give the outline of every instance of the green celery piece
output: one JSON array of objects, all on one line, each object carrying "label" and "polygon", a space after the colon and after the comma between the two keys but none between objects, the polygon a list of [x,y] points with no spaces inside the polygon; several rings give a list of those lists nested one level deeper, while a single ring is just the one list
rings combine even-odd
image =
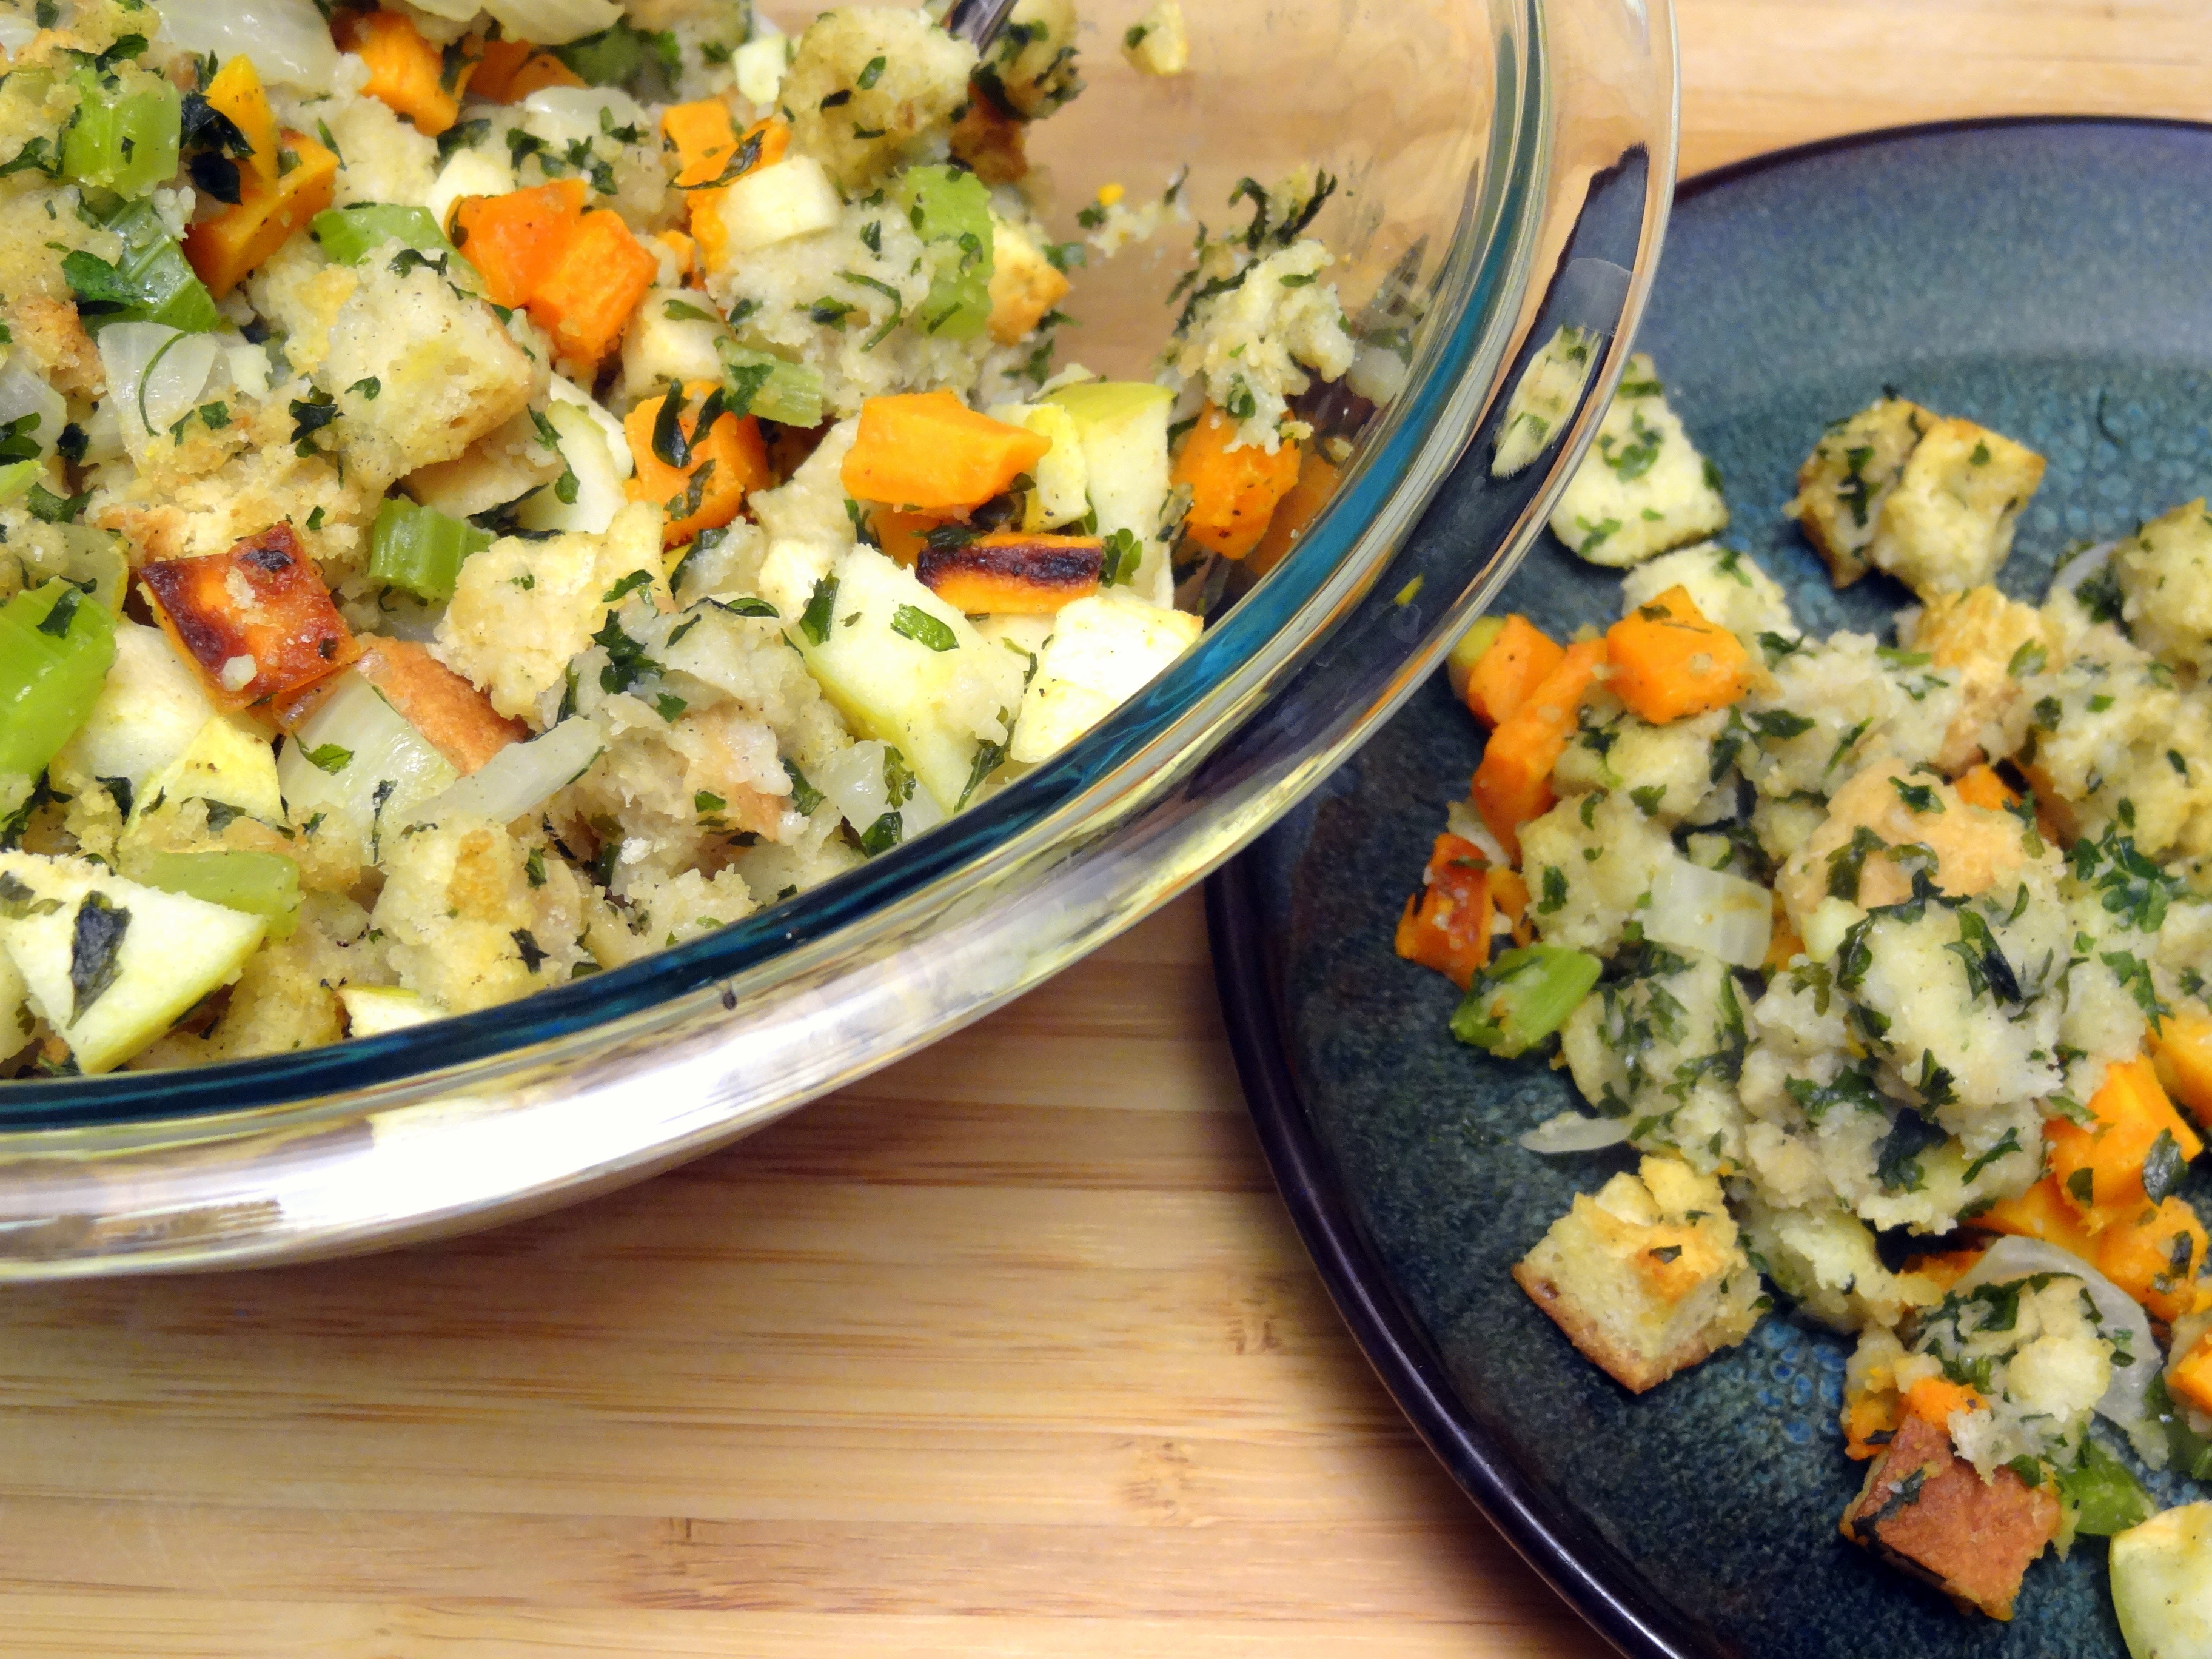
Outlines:
[{"label": "green celery piece", "polygon": [[991,311],[988,287],[994,268],[988,189],[975,174],[947,166],[933,165],[912,167],[898,181],[896,196],[927,247],[933,266],[932,286],[918,316],[908,319],[909,325],[926,334],[961,340],[976,338],[987,328]]},{"label": "green celery piece", "polygon": [[750,349],[725,338],[718,343],[733,406],[743,405],[740,410],[782,425],[806,428],[818,426],[823,418],[823,378],[818,368],[791,362],[767,352]]},{"label": "green celery piece", "polygon": [[27,492],[33,483],[40,482],[45,476],[45,466],[40,461],[27,459],[0,467],[0,505]]},{"label": "green celery piece", "polygon": [[[115,623],[112,614],[68,583],[53,580],[35,590],[17,593],[0,611],[0,772],[36,776],[88,718],[113,659]],[[73,607],[58,634],[45,629],[58,604]]]},{"label": "green celery piece", "polygon": [[473,525],[399,497],[385,501],[373,526],[370,576],[386,586],[399,588],[431,604],[443,604],[452,599],[462,562],[491,544],[494,537]]},{"label": "green celery piece", "polygon": [[2147,1521],[2160,1507],[2124,1463],[2094,1440],[2086,1440],[2078,1467],[2058,1473],[2057,1481],[2062,1497],[2075,1510],[2075,1530],[2082,1535],[2110,1537]]},{"label": "green celery piece", "polygon": [[1585,952],[1542,945],[1508,951],[1477,977],[1449,1023],[1456,1039],[1506,1059],[1520,1057],[1559,1028],[1595,984],[1602,969],[1599,959]]},{"label": "green celery piece", "polygon": [[83,101],[63,142],[64,175],[87,185],[112,190],[127,198],[142,198],[177,174],[180,161],[182,103],[177,89],[167,83],[125,94],[106,86],[96,70],[82,68],[73,76]]},{"label": "green celery piece", "polygon": [[[106,222],[125,241],[124,252],[113,266],[81,252],[65,257],[64,270],[79,293],[81,312],[87,327],[95,331],[109,321],[141,320],[157,322],[185,332],[214,332],[224,321],[210,296],[150,203],[130,203]],[[84,261],[104,284],[91,304],[82,303],[87,292],[76,267]]]},{"label": "green celery piece", "polygon": [[422,207],[383,204],[367,204],[323,210],[311,222],[311,235],[333,259],[349,265],[357,264],[377,247],[393,239],[423,252],[434,254],[449,249],[433,215]]},{"label": "green celery piece", "polygon": [[295,931],[301,897],[296,862],[284,854],[236,849],[194,853],[164,852],[155,855],[144,878],[149,886],[269,920],[268,937],[285,939]]}]

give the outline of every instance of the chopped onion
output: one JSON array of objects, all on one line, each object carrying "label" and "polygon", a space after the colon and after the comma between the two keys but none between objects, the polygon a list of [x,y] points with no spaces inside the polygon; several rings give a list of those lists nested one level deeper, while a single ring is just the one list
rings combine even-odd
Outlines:
[{"label": "chopped onion", "polygon": [[276,761],[280,787],[293,822],[303,824],[319,811],[335,821],[325,833],[350,833],[374,851],[374,837],[396,833],[415,819],[415,810],[458,781],[456,769],[358,673],[349,668],[333,678],[331,691],[285,743]]},{"label": "chopped onion", "polygon": [[2118,543],[2108,542],[2087,548],[2068,561],[2054,573],[2048,594],[2054,595],[2063,592],[2071,594],[2087,580],[2106,566]]},{"label": "chopped onion", "polygon": [[212,334],[188,334],[150,321],[112,324],[100,333],[100,349],[108,386],[106,405],[114,410],[119,434],[126,447],[137,453],[198,406],[222,356],[222,348]]},{"label": "chopped onion", "polygon": [[416,9],[450,21],[465,24],[473,21],[480,8],[477,0],[411,0]]},{"label": "chopped onion", "polygon": [[1548,1156],[1587,1152],[1623,1144],[1629,1139],[1630,1127],[1628,1119],[1589,1116],[1571,1110],[1560,1114],[1518,1137],[1518,1145],[1529,1151]]},{"label": "chopped onion", "polygon": [[284,82],[306,91],[331,92],[339,59],[328,23],[311,0],[156,0],[166,40],[200,56],[212,52],[219,60],[242,54],[249,58],[264,81]]},{"label": "chopped onion", "polygon": [[562,45],[610,28],[621,19],[621,7],[612,0],[489,0],[484,8],[500,23],[505,35],[541,45]]},{"label": "chopped onion", "polygon": [[1773,899],[1768,890],[1754,883],[1674,858],[1662,867],[1653,884],[1650,908],[1643,920],[1647,937],[1674,948],[1703,951],[1737,968],[1757,969],[1765,960],[1771,940]]},{"label": "chopped onion", "polygon": [[37,416],[36,423],[21,434],[33,440],[41,455],[51,453],[68,419],[65,400],[48,385],[33,364],[26,350],[0,350],[0,428],[27,416]]},{"label": "chopped onion", "polygon": [[31,43],[39,32],[37,26],[31,19],[0,13],[0,50],[4,50],[12,56]]},{"label": "chopped onion", "polygon": [[[856,832],[865,833],[890,809],[884,774],[888,745],[878,740],[860,742],[818,766],[808,775],[809,781],[829,798]],[[910,840],[944,821],[945,814],[931,795],[916,782],[910,798],[897,809],[901,820],[901,840]]]},{"label": "chopped onion", "polygon": [[526,117],[537,118],[525,123],[532,131],[564,149],[575,142],[596,139],[609,125],[648,131],[654,125],[652,118],[635,99],[616,88],[554,87],[532,92],[521,101]]},{"label": "chopped onion", "polygon": [[2160,1352],[2144,1309],[2102,1273],[2079,1257],[2048,1242],[2010,1235],[1999,1239],[1954,1287],[1954,1295],[1986,1285],[2008,1283],[2045,1273],[2072,1276],[2081,1280],[2098,1312],[2108,1343],[2132,1356],[2132,1364],[2113,1365],[2112,1383],[2094,1409],[2128,1433],[2140,1455],[2154,1468],[2164,1467],[2167,1440],[2149,1409],[2148,1392],[2160,1369]]},{"label": "chopped onion", "polygon": [[535,740],[511,744],[492,757],[483,768],[452,786],[422,808],[423,815],[450,814],[476,816],[504,824],[533,812],[555,793],[582,775],[606,746],[604,735],[590,719],[579,716],[563,720]]}]

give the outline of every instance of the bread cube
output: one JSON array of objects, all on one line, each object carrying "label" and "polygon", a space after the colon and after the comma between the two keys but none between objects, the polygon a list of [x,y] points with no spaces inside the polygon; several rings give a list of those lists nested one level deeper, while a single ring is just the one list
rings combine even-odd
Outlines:
[{"label": "bread cube", "polygon": [[2173,663],[2193,665],[2201,674],[2212,668],[2212,515],[2202,497],[2147,523],[2113,550],[2112,567],[2124,596],[2124,617],[2136,642],[2154,655]]},{"label": "bread cube", "polygon": [[1550,520],[1553,533],[1583,559],[1610,568],[1629,568],[1664,551],[1713,537],[1727,527],[1729,515],[1716,471],[1694,447],[1683,425],[1667,404],[1650,358],[1634,355],[1592,448],[1561,498]]},{"label": "bread cube", "polygon": [[2008,554],[2019,514],[2039,484],[2045,464],[2040,456],[1997,433],[1966,420],[1944,417],[1902,398],[1887,398],[1829,428],[1800,470],[1798,495],[1788,509],[1828,563],[1835,586],[1847,586],[1876,567],[1896,576],[1924,599],[1987,584]]},{"label": "bread cube", "polygon": [[1872,563],[1896,576],[1923,598],[1976,587],[1991,580],[2010,551],[2018,517],[2039,485],[2046,465],[2042,457],[1999,434],[1962,419],[1937,420],[1914,450],[1880,516],[1875,536],[1867,550]]},{"label": "bread cube", "polygon": [[1618,1174],[1595,1195],[1577,1194],[1571,1207],[1513,1270],[1516,1280],[1584,1355],[1638,1395],[1721,1350],[1742,1342],[1756,1324],[1763,1304],[1759,1280],[1740,1244],[1718,1182],[1671,1158],[1646,1157],[1638,1175]]},{"label": "bread cube", "polygon": [[1918,1417],[1908,1417],[1869,1468],[1864,1485],[1838,1524],[1843,1536],[1941,1589],[1964,1610],[1978,1610],[1998,1620],[2008,1620],[2025,1571],[2056,1537],[2062,1516],[2059,1499],[2047,1486],[2029,1486],[2009,1468],[2000,1468],[1985,1482],[1972,1465],[1955,1456],[1947,1430]]}]

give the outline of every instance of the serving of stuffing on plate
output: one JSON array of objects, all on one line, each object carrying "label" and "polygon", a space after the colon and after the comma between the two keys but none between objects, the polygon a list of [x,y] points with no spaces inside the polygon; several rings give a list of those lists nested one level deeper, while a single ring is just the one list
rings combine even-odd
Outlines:
[{"label": "serving of stuffing on plate", "polygon": [[[0,0],[0,1069],[13,1078],[204,1064],[293,1050],[491,1006],[702,936],[909,841],[1063,750],[1193,646],[1230,568],[1272,564],[1325,501],[1350,445],[1306,418],[1323,390],[1363,410],[1388,397],[1387,375],[1364,377],[1314,222],[1339,182],[1311,168],[1269,187],[1245,179],[1167,305],[1156,379],[1115,382],[1054,362],[1071,269],[1192,218],[1178,179],[1143,204],[1109,186],[1055,242],[1024,151],[1031,128],[1083,91],[1071,0],[1023,0],[982,55],[920,8],[832,9],[789,37],[738,0],[444,0],[319,11],[310,0]],[[1184,74],[1190,52],[1180,9],[1162,0],[1118,44],[1139,74]]]},{"label": "serving of stuffing on plate", "polygon": [[[1743,1341],[1777,1304],[1852,1336],[1841,1449],[1867,1469],[1839,1534],[1980,1613],[2007,1620],[2031,1564],[2084,1535],[2108,1536],[2114,1603],[2136,1659],[2212,1655],[2212,1504],[2155,1510],[2129,1462],[2212,1481],[2212,1295],[2204,1223],[2179,1190],[2212,1121],[2212,524],[2203,499],[2174,507],[2116,544],[2076,550],[2038,607],[1992,586],[2045,463],[2005,435],[1890,394],[1817,434],[1789,509],[1839,588],[1879,570],[1911,591],[1892,639],[1802,631],[1780,585],[1746,554],[1717,543],[1729,508],[1648,359],[1636,357],[1551,527],[1587,561],[1623,569],[1620,620],[1603,633],[1555,641],[1520,616],[1483,619],[1452,653],[1453,687],[1488,734],[1480,766],[1396,926],[1397,951],[1463,988],[1452,1032],[1493,1057],[1550,1056],[1588,1103],[1522,1137],[1531,1154],[1632,1146],[1642,1163],[1577,1198],[1514,1268],[1516,1281],[1583,1354],[1636,1394]],[[1501,430],[1497,469],[1528,465],[1587,375],[1588,343],[1563,333],[1534,363]]]}]

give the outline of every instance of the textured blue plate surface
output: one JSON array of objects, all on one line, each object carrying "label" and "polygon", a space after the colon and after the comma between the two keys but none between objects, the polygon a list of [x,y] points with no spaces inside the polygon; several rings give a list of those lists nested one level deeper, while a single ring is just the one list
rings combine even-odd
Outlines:
[{"label": "textured blue plate surface", "polygon": [[[1480,751],[1475,729],[1437,678],[1353,763],[1219,879],[1210,895],[1218,972],[1247,1093],[1287,1199],[1349,1322],[1425,1438],[1537,1566],[1628,1653],[1770,1659],[2124,1659],[2098,1541],[2033,1569],[2010,1626],[1971,1619],[1839,1540],[1835,1523],[1863,1472],[1844,1457],[1835,1425],[1847,1343],[1826,1331],[1772,1316],[1745,1345],[1635,1401],[1576,1354],[1506,1273],[1571,1198],[1633,1160],[1623,1152],[1541,1159],[1513,1139],[1572,1101],[1565,1074],[1492,1062],[1449,1040],[1450,985],[1392,955],[1391,927]],[[2212,129],[2136,122],[2033,122],[1905,131],[1765,159],[1684,187],[1642,337],[1696,441],[1723,469],[1739,544],[1789,587],[1802,626],[1885,630],[1905,592],[1878,576],[1839,596],[1781,507],[1821,427],[1892,387],[1929,406],[1978,420],[2040,449],[2051,463],[2002,584],[2036,599],[2069,541],[2111,536],[2212,487]],[[1499,600],[1558,633],[1618,617],[1617,580],[1545,539]],[[2161,1480],[2167,1499],[2212,1495]]]}]

